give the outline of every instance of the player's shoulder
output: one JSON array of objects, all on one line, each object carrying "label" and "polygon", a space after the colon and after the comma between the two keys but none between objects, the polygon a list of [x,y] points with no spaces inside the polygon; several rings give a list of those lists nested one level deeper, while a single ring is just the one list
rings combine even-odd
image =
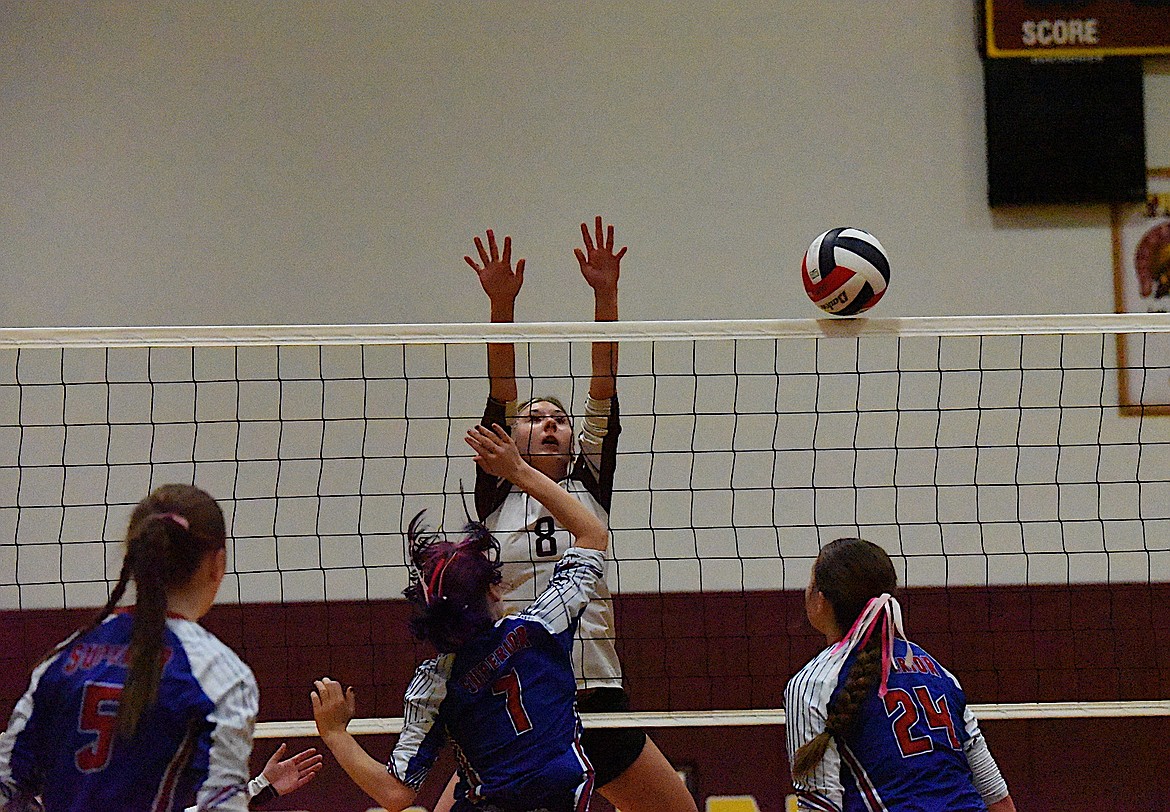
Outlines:
[{"label": "player's shoulder", "polygon": [[182,647],[193,676],[199,683],[203,691],[214,701],[234,688],[239,686],[256,691],[256,680],[250,668],[232,649],[213,634],[196,622],[183,619],[170,618],[167,622],[168,630],[175,636]]},{"label": "player's shoulder", "polygon": [[847,659],[847,654],[836,646],[828,646],[816,655],[791,678],[785,688],[785,705],[790,708],[823,704],[827,702],[836,686],[840,672]]},{"label": "player's shoulder", "polygon": [[958,679],[921,646],[908,640],[896,639],[892,667],[893,671],[898,673],[922,675],[926,677],[940,680],[952,685],[956,689],[962,690]]},{"label": "player's shoulder", "polygon": [[498,620],[495,625],[493,631],[496,638],[500,643],[515,647],[518,636],[523,646],[528,635],[535,634],[551,634],[545,622],[540,616],[528,613],[526,609],[520,612],[508,614]]},{"label": "player's shoulder", "polygon": [[457,653],[444,653],[423,661],[416,667],[411,684],[420,687],[445,682],[451,674],[457,657]]},{"label": "player's shoulder", "polygon": [[404,693],[404,700],[407,706],[412,707],[420,706],[437,707],[446,696],[447,687],[457,655],[452,653],[445,653],[421,662],[417,667]]}]

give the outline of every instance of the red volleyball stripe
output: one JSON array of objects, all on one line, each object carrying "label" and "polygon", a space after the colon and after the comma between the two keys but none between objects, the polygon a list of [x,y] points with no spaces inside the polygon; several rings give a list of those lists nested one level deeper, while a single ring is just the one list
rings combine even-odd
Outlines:
[{"label": "red volleyball stripe", "polygon": [[857,275],[851,269],[838,266],[821,279],[821,283],[813,283],[806,273],[804,280],[804,284],[807,293],[815,302],[830,297]]}]

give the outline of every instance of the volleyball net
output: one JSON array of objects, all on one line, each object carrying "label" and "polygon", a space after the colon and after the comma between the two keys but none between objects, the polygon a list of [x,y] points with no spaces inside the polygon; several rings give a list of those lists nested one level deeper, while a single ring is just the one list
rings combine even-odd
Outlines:
[{"label": "volleyball net", "polygon": [[625,682],[637,714],[589,724],[778,724],[785,681],[824,644],[805,621],[802,591],[820,546],[840,536],[863,536],[892,553],[905,594],[908,633],[957,674],[984,717],[1169,715],[1170,641],[1160,621],[1170,598],[1170,416],[1170,321],[1161,315],[674,323],[0,330],[0,623],[6,640],[0,690],[9,707],[24,689],[30,665],[106,599],[119,572],[128,512],[150,489],[166,482],[196,482],[224,505],[232,538],[228,578],[206,623],[254,668],[261,686],[261,736],[310,734],[307,686],[324,673],[358,688],[364,717],[355,732],[395,732],[405,684],[427,650],[408,635],[404,532],[410,517],[425,507],[432,523],[455,530],[466,521],[475,470],[462,436],[481,417],[486,397],[485,341],[515,341],[520,395],[555,393],[578,414],[589,385],[591,340],[619,340],[621,432],[613,507],[610,575]]}]

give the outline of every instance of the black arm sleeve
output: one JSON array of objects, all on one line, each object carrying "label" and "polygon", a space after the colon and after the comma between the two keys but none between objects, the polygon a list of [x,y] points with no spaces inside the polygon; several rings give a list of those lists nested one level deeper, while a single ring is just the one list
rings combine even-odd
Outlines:
[{"label": "black arm sleeve", "polygon": [[[480,466],[476,464],[476,472],[474,498],[478,521],[483,521],[499,508],[511,490],[511,483],[503,478],[498,478],[484,471]],[[505,404],[489,397],[482,420],[481,425],[488,427],[499,424],[511,433],[506,421]]]},{"label": "black arm sleeve", "polygon": [[276,790],[270,783],[249,800],[248,809],[258,809],[279,795]]}]

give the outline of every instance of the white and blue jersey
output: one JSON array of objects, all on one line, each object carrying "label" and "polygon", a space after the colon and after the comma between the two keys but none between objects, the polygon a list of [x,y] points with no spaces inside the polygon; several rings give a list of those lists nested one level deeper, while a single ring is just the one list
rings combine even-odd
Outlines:
[{"label": "white and blue jersey", "polygon": [[134,737],[127,740],[116,733],[117,713],[129,663],[128,652],[133,614],[117,611],[85,636],[67,641],[60,651],[34,669],[29,688],[14,708],[7,730],[0,738],[0,798],[22,802],[40,795],[46,812],[92,812],[97,809],[124,812],[177,812],[195,803],[197,809],[239,812],[247,809],[248,762],[258,704],[258,690],[252,671],[225,645],[197,623],[176,617],[167,618],[164,642],[165,662],[156,703],[144,710]]},{"label": "white and blue jersey", "polygon": [[539,809],[568,812],[587,809],[592,785],[592,769],[580,746],[581,724],[575,708],[576,683],[570,660],[575,628],[603,573],[604,559],[602,551],[572,547],[563,555],[547,588],[521,614],[505,617],[453,654],[443,655],[420,665],[405,695],[404,727],[388,767],[401,781],[418,790],[448,737],[454,742],[461,780],[456,792],[456,809],[490,809],[512,812]]},{"label": "white and blue jersey", "polygon": [[[828,812],[878,812],[882,810],[915,810],[919,812],[980,812],[1009,794],[956,679],[916,644],[895,637],[887,693],[881,698],[876,688],[862,701],[853,731],[842,740],[834,739],[815,771],[794,783],[800,809]],[[826,729],[829,703],[843,685],[857,653],[832,645],[807,664],[787,685],[785,695],[788,760],[792,764],[797,750]]]}]

